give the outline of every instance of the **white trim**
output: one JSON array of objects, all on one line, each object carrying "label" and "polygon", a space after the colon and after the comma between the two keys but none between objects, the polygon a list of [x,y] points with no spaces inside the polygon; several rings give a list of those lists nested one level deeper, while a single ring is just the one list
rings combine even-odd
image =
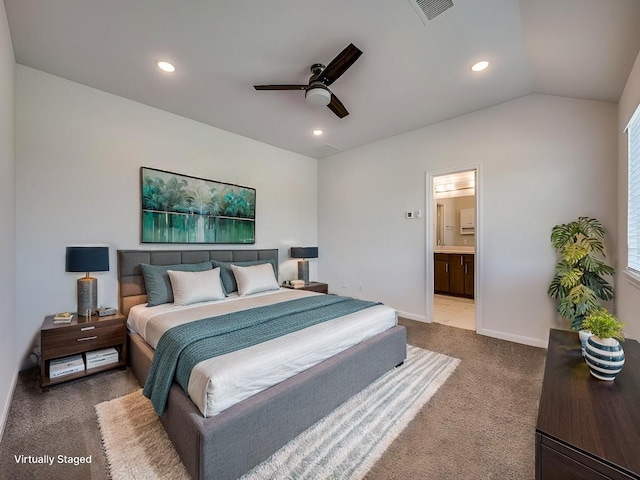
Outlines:
[{"label": "white trim", "polygon": [[633,281],[638,279],[638,270],[640,263],[640,253],[638,249],[640,241],[638,228],[640,220],[640,205],[637,197],[640,193],[640,189],[637,183],[638,177],[638,168],[640,168],[640,158],[638,158],[640,146],[640,104],[634,112],[625,129],[627,133],[627,162],[625,188],[626,186],[626,237],[627,241],[626,250],[626,258],[625,267],[627,276]]},{"label": "white trim", "polygon": [[411,320],[417,321],[425,323],[431,323],[433,322],[428,320],[425,316],[397,310],[397,316]]},{"label": "white trim", "polygon": [[640,289],[640,275],[634,271],[630,269],[626,268],[623,272],[623,273],[626,277],[629,284],[635,288]]},{"label": "white trim", "polygon": [[0,419],[0,442],[3,438],[3,437],[11,406],[13,397],[15,392],[15,389],[16,388],[19,371],[16,367],[13,377],[9,391],[9,395],[5,400],[5,405],[4,410]]},{"label": "white trim", "polygon": [[513,342],[532,346],[546,349],[548,346],[548,339],[547,341],[536,338],[517,335],[502,332],[493,330],[483,329],[478,329],[477,333],[483,335],[499,339]]},{"label": "white trim", "polygon": [[476,203],[475,255],[474,260],[474,294],[475,312],[476,332],[480,333],[482,329],[482,240],[483,235],[482,212],[482,195],[483,189],[482,164],[475,164],[466,166],[430,171],[426,173],[426,201],[425,214],[426,244],[425,249],[426,255],[426,275],[425,282],[426,290],[425,321],[429,323],[433,322],[433,309],[434,287],[433,275],[434,267],[434,248],[433,227],[434,221],[433,217],[434,203],[433,193],[434,187],[434,177],[469,171],[475,171],[476,181],[475,189]]},{"label": "white trim", "polygon": [[636,117],[640,117],[640,105],[638,105],[635,110],[624,129],[623,132],[627,132],[631,123],[633,123],[636,119]]}]

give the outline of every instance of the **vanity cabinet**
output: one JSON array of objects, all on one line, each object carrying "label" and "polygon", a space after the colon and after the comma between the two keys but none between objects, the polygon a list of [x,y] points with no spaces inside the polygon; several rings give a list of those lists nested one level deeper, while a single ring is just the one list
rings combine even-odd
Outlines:
[{"label": "vanity cabinet", "polygon": [[465,254],[467,255],[463,255],[464,267],[464,295],[470,298],[474,298],[474,255]]},{"label": "vanity cabinet", "polygon": [[447,292],[449,291],[449,255],[436,253],[434,260],[434,289],[436,293]]},{"label": "vanity cabinet", "polygon": [[434,253],[434,292],[441,294],[473,298],[474,294],[474,254],[462,254]]},{"label": "vanity cabinet", "polygon": [[464,296],[464,285],[465,281],[464,274],[464,255],[458,254],[449,254],[449,294],[460,296]]}]

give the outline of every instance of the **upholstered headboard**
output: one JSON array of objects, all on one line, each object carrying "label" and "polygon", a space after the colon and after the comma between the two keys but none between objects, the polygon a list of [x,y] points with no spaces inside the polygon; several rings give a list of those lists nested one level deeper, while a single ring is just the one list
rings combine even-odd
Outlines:
[{"label": "upholstered headboard", "polygon": [[234,262],[262,260],[275,260],[277,279],[278,249],[244,250],[117,250],[119,292],[118,297],[119,311],[127,317],[130,307],[147,302],[146,290],[141,268],[138,264],[143,263],[155,265],[167,265],[197,263],[212,260],[227,262]]}]

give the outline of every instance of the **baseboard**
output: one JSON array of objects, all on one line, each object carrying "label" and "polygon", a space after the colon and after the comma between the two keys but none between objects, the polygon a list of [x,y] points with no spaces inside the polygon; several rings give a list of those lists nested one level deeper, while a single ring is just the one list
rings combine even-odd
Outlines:
[{"label": "baseboard", "polygon": [[0,442],[2,441],[12,401],[14,395],[18,377],[19,371],[17,368],[14,373],[13,377],[9,391],[9,394],[5,400],[5,403],[1,418],[0,419]]},{"label": "baseboard", "polygon": [[[478,334],[491,337],[513,342],[536,347],[543,348],[547,348],[547,341],[536,338],[523,336],[487,329],[481,329],[477,331]],[[433,323],[428,321],[425,316],[418,315],[407,312],[397,311],[398,318],[400,317],[425,323]]]},{"label": "baseboard", "polygon": [[491,337],[509,341],[522,344],[546,349],[548,345],[547,341],[536,338],[517,335],[493,330],[485,329],[481,329],[476,333],[483,335]]},{"label": "baseboard", "polygon": [[398,317],[406,318],[406,319],[418,321],[425,323],[433,323],[429,321],[428,321],[425,316],[421,315],[418,315],[407,312],[399,311],[397,309],[397,313]]}]

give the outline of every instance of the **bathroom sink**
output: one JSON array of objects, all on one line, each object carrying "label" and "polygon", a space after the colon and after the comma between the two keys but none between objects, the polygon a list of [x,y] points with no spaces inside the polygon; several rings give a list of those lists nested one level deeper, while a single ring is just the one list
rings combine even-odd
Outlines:
[{"label": "bathroom sink", "polygon": [[475,246],[464,246],[439,246],[434,248],[434,253],[441,253],[462,254],[475,254]]}]

